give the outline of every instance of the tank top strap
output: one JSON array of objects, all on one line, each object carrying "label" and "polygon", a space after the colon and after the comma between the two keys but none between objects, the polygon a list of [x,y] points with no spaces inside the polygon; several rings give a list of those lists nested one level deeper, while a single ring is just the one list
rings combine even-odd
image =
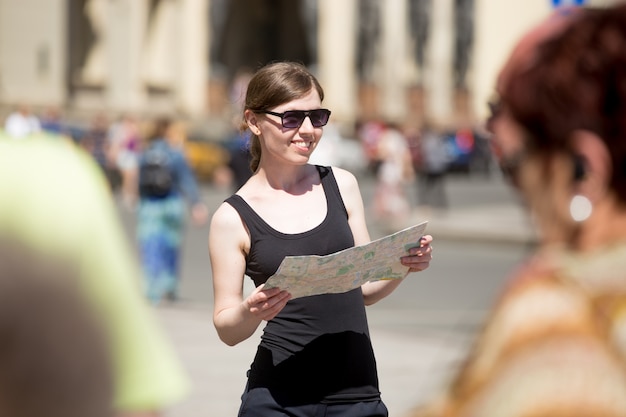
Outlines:
[{"label": "tank top strap", "polygon": [[248,204],[242,197],[236,194],[233,194],[224,201],[231,205],[238,213],[251,233],[253,233],[257,230],[262,229],[267,229],[266,223]]},{"label": "tank top strap", "polygon": [[347,216],[347,211],[336,180],[331,167],[316,165],[316,167],[319,173],[323,187],[329,206],[329,212],[334,213],[333,209],[338,208]]}]

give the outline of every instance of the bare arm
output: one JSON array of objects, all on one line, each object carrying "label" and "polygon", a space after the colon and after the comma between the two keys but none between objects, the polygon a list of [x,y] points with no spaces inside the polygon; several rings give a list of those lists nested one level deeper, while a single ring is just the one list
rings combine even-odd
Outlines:
[{"label": "bare arm", "polygon": [[223,203],[214,214],[211,223],[209,237],[209,251],[213,278],[214,300],[214,309],[213,320],[220,339],[230,346],[235,345],[251,336],[263,320],[270,320],[283,308],[289,299],[289,293],[277,289],[263,290],[261,286],[255,289],[245,300],[243,294],[243,282],[245,271],[245,255],[249,247],[249,238],[246,230],[236,210],[227,203]]},{"label": "bare arm", "polygon": [[[348,221],[353,234],[356,246],[368,243],[371,241],[366,223],[364,206],[358,183],[354,175],[342,169],[337,168],[333,168],[345,206],[348,212]],[[420,248],[412,248],[406,256],[401,258],[403,265],[410,267],[409,273],[423,270],[427,268],[432,257],[431,255],[432,249],[430,245],[433,237],[426,235],[422,239]],[[379,301],[389,295],[399,286],[402,281],[400,278],[395,280],[385,280],[365,283],[362,288],[365,305],[371,305]]]}]

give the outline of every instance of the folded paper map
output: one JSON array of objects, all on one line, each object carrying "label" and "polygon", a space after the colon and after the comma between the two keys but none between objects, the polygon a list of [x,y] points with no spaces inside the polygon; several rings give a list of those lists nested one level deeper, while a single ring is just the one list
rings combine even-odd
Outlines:
[{"label": "folded paper map", "polygon": [[314,255],[306,256],[289,256],[284,258],[275,274],[268,279],[265,285],[265,289],[278,287],[291,293],[293,299],[301,297],[321,294],[346,292],[360,286],[369,281],[374,281],[386,279],[400,279],[405,277],[409,268],[401,264],[400,257],[407,255],[408,249],[419,245],[419,240],[424,234],[427,222],[421,223],[373,241],[367,244],[350,248],[331,254],[323,256]]}]

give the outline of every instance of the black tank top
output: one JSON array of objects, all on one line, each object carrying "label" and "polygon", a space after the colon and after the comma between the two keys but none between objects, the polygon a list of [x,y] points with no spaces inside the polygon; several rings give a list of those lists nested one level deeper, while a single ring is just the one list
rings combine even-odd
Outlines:
[{"label": "black tank top", "polygon": [[[249,372],[248,389],[259,387],[269,388],[276,399],[284,405],[291,405],[322,402],[353,402],[380,399],[375,359],[370,340],[366,315],[361,288],[340,294],[327,294],[300,298],[289,301],[283,310],[265,325],[256,356]],[[251,242],[250,251],[246,260],[246,274],[252,278],[257,287],[274,274],[283,258],[292,255],[326,255],[354,246],[354,240],[348,222],[348,215],[332,171],[329,167],[317,166],[327,203],[327,216],[320,225],[306,232],[294,234],[284,234],[272,228],[237,194],[225,200],[236,209],[249,230]]]}]

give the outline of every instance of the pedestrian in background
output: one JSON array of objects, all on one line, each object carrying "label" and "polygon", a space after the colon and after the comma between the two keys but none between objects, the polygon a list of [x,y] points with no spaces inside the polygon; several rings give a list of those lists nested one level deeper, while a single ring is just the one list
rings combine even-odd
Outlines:
[{"label": "pedestrian in background", "polygon": [[145,280],[146,297],[155,305],[165,298],[172,301],[178,298],[181,247],[189,206],[193,223],[199,225],[205,224],[208,214],[207,207],[201,200],[196,179],[181,150],[170,142],[179,139],[171,134],[172,122],[167,118],[160,118],[155,121],[139,160],[139,179],[138,183],[139,205],[137,213],[137,235]]},{"label": "pedestrian in background", "polygon": [[6,134],[16,139],[24,138],[31,134],[37,133],[42,130],[39,118],[34,114],[29,106],[25,104],[21,104],[5,119],[4,127]]},{"label": "pedestrian in background", "polygon": [[439,210],[445,210],[448,206],[448,201],[445,182],[450,160],[450,156],[447,149],[444,137],[441,130],[437,128],[431,123],[425,123],[420,135],[419,142],[421,159],[418,174],[417,188],[418,204],[421,210],[428,212],[432,209]]},{"label": "pedestrian in background", "polygon": [[137,192],[138,160],[141,142],[141,135],[138,121],[131,114],[122,114],[118,120],[108,126],[106,147],[109,161],[112,166],[116,168],[120,175],[120,192],[123,206],[131,211],[135,209],[138,197]]},{"label": "pedestrian in background", "polygon": [[570,9],[558,12],[522,39],[503,68],[497,83],[498,100],[493,103],[489,126],[501,165],[508,178],[523,198],[540,233],[540,243],[536,252],[514,272],[511,280],[491,314],[471,353],[441,400],[413,416],[446,417],[476,416],[541,417],[626,416],[626,33],[626,4],[620,3],[608,8]]},{"label": "pedestrian in background", "polygon": [[379,163],[376,175],[376,186],[374,196],[374,215],[377,220],[391,225],[392,229],[397,229],[394,225],[404,225],[410,213],[409,203],[405,187],[414,180],[415,176],[408,141],[398,125],[387,121],[379,139],[377,152]]},{"label": "pedestrian in background", "polygon": [[40,117],[40,125],[42,130],[48,132],[58,135],[66,136],[69,139],[71,139],[71,135],[68,128],[64,124],[61,110],[57,106],[52,106],[44,109]]},{"label": "pedestrian in background", "polygon": [[107,137],[109,126],[108,119],[104,113],[95,113],[91,119],[89,125],[80,138],[78,138],[78,146],[80,146],[92,156],[108,180],[112,191],[116,189],[118,184],[118,177],[119,171],[116,165],[112,164],[107,156],[110,151]]},{"label": "pedestrian in background", "polygon": [[[158,417],[166,409],[187,395],[189,382],[177,357],[147,305],[140,290],[141,276],[139,266],[129,245],[104,176],[92,157],[79,147],[43,134],[31,135],[18,142],[0,131],[0,240],[22,245],[40,256],[57,259],[78,271],[78,288],[87,303],[103,324],[112,362],[113,392],[112,410],[117,415],[127,417]],[[72,344],[82,343],[81,338],[72,336],[65,341]]]},{"label": "pedestrian in background", "polygon": [[[387,416],[387,410],[380,397],[375,360],[364,308],[387,296],[400,284],[401,280],[378,281],[342,294],[326,294],[290,300],[290,294],[277,288],[264,290],[264,282],[275,273],[285,255],[325,255],[369,242],[363,203],[356,178],[348,171],[334,167],[310,165],[308,160],[322,137],[323,128],[329,120],[330,111],[321,107],[324,93],[316,78],[302,64],[279,62],[262,67],[253,77],[248,86],[243,114],[244,126],[251,131],[252,177],[216,210],[210,226],[209,245],[214,291],[214,323],[220,338],[230,346],[250,338],[262,322],[266,322],[256,356],[249,371],[239,415],[244,416]],[[411,248],[401,260],[411,273],[428,268],[431,257],[430,236],[423,236],[420,247]],[[243,294],[244,276],[250,276],[256,287],[249,296]]]},{"label": "pedestrian in background", "polygon": [[[228,161],[225,168],[228,170],[228,176],[231,189],[235,193],[249,179],[252,174],[250,167],[250,137],[249,132],[242,132],[239,128],[239,116],[231,122],[233,125],[224,143],[224,147],[228,154]],[[245,89],[242,95],[242,97],[245,93]]]},{"label": "pedestrian in background", "polygon": [[381,163],[379,153],[379,142],[385,130],[385,123],[380,120],[372,120],[362,121],[358,120],[356,124],[355,129],[363,149],[367,162],[368,171],[375,176],[377,176],[379,167]]}]

